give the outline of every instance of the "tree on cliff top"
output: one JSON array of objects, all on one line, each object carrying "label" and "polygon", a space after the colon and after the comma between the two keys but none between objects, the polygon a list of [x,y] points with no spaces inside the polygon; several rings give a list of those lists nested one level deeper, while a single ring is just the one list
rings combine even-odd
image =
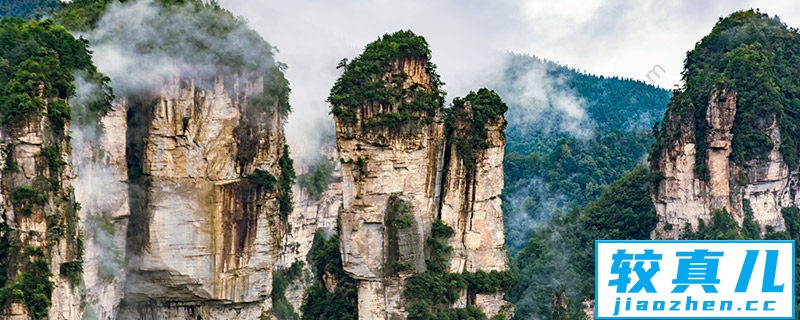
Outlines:
[{"label": "tree on cliff top", "polygon": [[463,98],[454,98],[452,107],[444,110],[444,116],[447,133],[467,169],[473,169],[479,156],[488,146],[486,141],[488,137],[487,125],[500,121],[501,130],[505,128],[507,123],[502,117],[509,108],[496,92],[482,87],[477,92],[471,91]]},{"label": "tree on cliff top", "polygon": [[0,20],[0,88],[0,113],[3,125],[12,126],[22,125],[33,114],[39,114],[46,110],[56,129],[63,128],[64,124],[72,118],[71,111],[65,101],[76,94],[75,81],[75,74],[81,75],[85,80],[102,88],[103,94],[89,102],[88,108],[83,108],[97,115],[103,115],[108,110],[112,96],[111,91],[107,84],[109,80],[97,71],[91,60],[91,55],[86,40],[76,39],[62,27],[48,20],[41,22],[29,21],[13,18]]},{"label": "tree on cliff top", "polygon": [[[388,127],[411,124],[431,116],[440,111],[443,105],[444,92],[440,90],[442,83],[436,71],[436,66],[430,61],[431,53],[425,39],[409,30],[386,34],[379,39],[367,45],[363,53],[349,62],[342,60],[339,65],[345,70],[333,87],[327,100],[331,105],[331,113],[344,123],[355,126],[357,120],[356,113],[358,108],[375,104],[392,108],[394,112],[380,114],[376,118],[362,124],[371,127]],[[430,79],[429,88],[415,85],[407,89],[402,89],[402,84],[408,75],[395,69],[394,63],[401,60],[418,60],[423,62]]]},{"label": "tree on cliff top", "polygon": [[707,144],[706,139],[709,129],[706,119],[707,106],[712,90],[731,87],[737,94],[737,108],[734,121],[731,159],[737,164],[745,166],[751,160],[765,157],[774,146],[767,133],[774,120],[780,130],[781,140],[780,152],[791,169],[796,168],[798,161],[798,143],[800,136],[797,124],[800,119],[800,35],[797,30],[786,26],[778,17],[772,17],[754,10],[736,12],[719,20],[709,35],[705,36],[687,55],[683,75],[684,89],[676,90],[661,126],[654,129],[656,139],[649,160],[655,164],[663,149],[668,147],[674,140],[681,127],[689,127],[694,130],[697,147],[696,160],[696,176],[708,179],[708,169],[705,164]]}]

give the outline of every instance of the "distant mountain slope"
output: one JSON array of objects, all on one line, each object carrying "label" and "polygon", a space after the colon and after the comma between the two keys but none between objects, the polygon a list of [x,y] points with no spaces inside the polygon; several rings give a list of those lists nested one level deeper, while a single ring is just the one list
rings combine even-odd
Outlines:
[{"label": "distant mountain slope", "polygon": [[56,8],[60,4],[60,0],[4,0],[0,2],[0,18],[9,17],[16,17],[26,19],[34,18],[46,13],[50,10]]},{"label": "distant mountain slope", "polygon": [[662,117],[672,93],[636,80],[591,75],[533,56],[512,54],[501,78],[494,87],[509,105],[505,167],[505,187],[503,199],[508,247],[512,253],[518,251],[528,240],[533,230],[541,223],[547,221],[554,211],[565,211],[575,206],[581,206],[597,198],[604,188],[643,161],[652,142],[651,130],[656,121]]},{"label": "distant mountain slope", "polygon": [[552,138],[571,137],[581,137],[586,138],[596,135],[604,135],[614,131],[630,132],[644,129],[649,130],[656,121],[661,119],[671,96],[671,91],[649,85],[641,81],[616,77],[608,77],[586,74],[575,69],[533,56],[516,54],[512,54],[500,80],[495,87],[496,91],[509,101],[508,153],[516,152],[524,155],[533,152],[545,152],[551,150],[557,140]]}]

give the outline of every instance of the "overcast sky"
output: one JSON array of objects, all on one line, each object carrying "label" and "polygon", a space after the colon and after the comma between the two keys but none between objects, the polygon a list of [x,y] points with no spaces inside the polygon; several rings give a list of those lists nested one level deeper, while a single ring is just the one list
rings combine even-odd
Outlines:
[{"label": "overcast sky", "polygon": [[277,59],[288,64],[287,75],[291,83],[294,112],[287,127],[290,142],[297,153],[303,146],[315,150],[313,145],[298,142],[307,138],[310,128],[330,128],[328,107],[324,100],[338,74],[335,65],[342,58],[351,58],[359,54],[365,45],[385,33],[403,29],[410,29],[426,38],[433,52],[433,60],[438,66],[450,98],[475,89],[500,65],[502,53],[510,51],[535,55],[595,74],[633,78],[671,89],[678,83],[685,53],[710,30],[719,17],[741,9],[758,8],[771,15],[777,15],[791,27],[800,27],[800,1],[664,1],[642,0],[589,1],[573,0],[521,1],[499,0],[488,1],[384,0],[371,1],[233,0],[219,0],[223,7],[248,20],[251,26],[279,50]]}]

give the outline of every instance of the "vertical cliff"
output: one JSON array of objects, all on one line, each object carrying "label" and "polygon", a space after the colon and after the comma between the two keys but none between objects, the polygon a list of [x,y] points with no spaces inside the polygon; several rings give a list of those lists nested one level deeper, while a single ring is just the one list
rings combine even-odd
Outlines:
[{"label": "vertical cliff", "polygon": [[[6,255],[2,263],[5,281],[10,292],[6,292],[4,318],[16,319],[43,318],[49,314],[58,319],[72,319],[80,314],[80,298],[75,290],[80,281],[80,265],[82,261],[82,238],[77,227],[77,208],[72,187],[72,168],[68,165],[69,145],[66,140],[66,128],[53,127],[46,112],[28,115],[24,122],[4,128],[3,134],[5,153],[2,159],[5,166],[2,175],[2,199],[4,204],[2,249]],[[48,100],[41,91],[39,98]],[[31,287],[39,287],[31,292]],[[57,103],[51,100],[45,103]]]},{"label": "vertical cliff", "polygon": [[[337,118],[337,144],[343,172],[342,191],[342,208],[339,213],[342,260],[344,268],[350,275],[359,280],[359,315],[363,318],[385,318],[387,314],[401,313],[403,309],[401,304],[402,282],[384,280],[393,273],[389,263],[407,263],[410,269],[419,272],[424,271],[424,239],[429,234],[432,221],[438,216],[437,180],[441,178],[440,158],[443,151],[444,132],[440,109],[420,116],[419,124],[369,127],[370,121],[380,121],[382,115],[397,112],[393,107],[375,104],[361,108],[356,116],[357,124],[351,125]],[[410,59],[397,63],[397,73],[414,74],[403,81],[402,88],[407,89],[414,85],[419,86],[425,90],[432,90],[425,67],[427,61],[422,59]],[[393,196],[411,207],[405,218],[411,223],[401,248],[394,220],[399,219],[389,214],[392,203],[388,200]]]},{"label": "vertical cliff", "polygon": [[[447,149],[444,158],[446,164],[441,196],[440,219],[454,230],[454,234],[449,240],[449,244],[453,249],[449,263],[448,272],[455,273],[486,271],[500,271],[508,269],[508,258],[504,246],[503,215],[500,196],[503,188],[503,159],[506,140],[504,132],[506,122],[503,115],[507,108],[497,95],[486,89],[482,89],[475,93],[471,92],[463,99],[455,99],[447,120]],[[503,300],[503,292],[489,293],[469,292],[475,290],[467,290],[468,304],[473,304],[490,316],[497,314],[510,305]]]},{"label": "vertical cliff", "polygon": [[697,44],[696,48],[688,53],[684,74],[685,88],[676,92],[660,127],[655,131],[656,141],[650,156],[651,167],[655,175],[651,195],[660,220],[653,237],[678,238],[688,226],[696,227],[700,220],[707,222],[716,210],[724,210],[740,223],[755,221],[765,230],[767,226],[779,230],[785,229],[781,208],[798,206],[796,174],[798,166],[797,136],[796,87],[797,58],[779,53],[800,43],[800,36],[778,20],[753,11],[735,13],[719,21],[710,34]]},{"label": "vertical cliff", "polygon": [[[75,172],[70,160],[74,153],[71,146],[70,126],[77,122],[96,120],[107,111],[111,95],[105,79],[95,68],[85,42],[74,38],[65,29],[50,22],[23,21],[6,19],[0,23],[0,59],[3,63],[0,74],[0,138],[2,171],[0,171],[0,199],[2,206],[0,213],[0,313],[4,319],[76,319],[82,315],[81,277],[84,259],[83,235],[79,227],[78,209],[82,206],[75,200]],[[98,95],[92,99],[77,99],[77,81],[97,88]]]},{"label": "vertical cliff", "polygon": [[[408,316],[412,303],[409,299],[407,280],[421,274],[436,276],[456,273],[507,269],[507,258],[503,247],[503,226],[499,195],[502,188],[502,160],[505,138],[502,132],[506,124],[502,117],[505,107],[496,95],[484,89],[479,94],[471,93],[474,97],[493,96],[497,101],[457,100],[452,110],[444,110],[439,80],[424,39],[409,32],[401,31],[369,44],[361,56],[342,66],[345,72],[334,86],[330,98],[336,123],[336,141],[342,168],[342,207],[339,212],[339,231],[343,270],[358,281],[358,316],[362,319],[388,319]],[[450,307],[476,306],[491,316],[498,313],[502,305],[502,292],[489,295],[470,295],[464,286],[462,293],[463,303],[452,301]],[[431,266],[441,250],[447,257],[444,267]],[[475,112],[471,103],[480,102],[481,112],[495,106],[494,113]],[[441,240],[437,231],[443,228],[449,230],[447,240]]]},{"label": "vertical cliff", "polygon": [[[273,269],[280,266],[282,245],[290,231],[289,215],[292,210],[292,187],[295,177],[292,160],[284,140],[283,125],[290,108],[288,102],[289,88],[281,64],[273,60],[272,47],[242,21],[215,4],[202,1],[141,1],[75,2],[63,6],[56,15],[60,22],[80,29],[95,51],[101,69],[109,74],[117,95],[106,115],[73,126],[71,143],[77,156],[65,160],[76,167],[75,196],[83,204],[79,213],[86,243],[86,265],[77,271],[79,284],[82,270],[83,299],[69,318],[126,319],[202,318],[206,319],[259,318],[270,308]],[[93,93],[89,85],[77,91],[75,101]],[[71,300],[54,298],[54,308]]]},{"label": "vertical cliff", "polygon": [[96,123],[78,123],[71,127],[71,142],[74,155],[71,160],[77,176],[75,180],[75,198],[81,205],[79,225],[84,236],[83,294],[84,318],[95,319],[113,319],[122,296],[125,278],[124,265],[126,236],[129,214],[128,179],[125,155],[127,123],[127,100],[123,97],[113,102],[109,111]]},{"label": "vertical cliff", "polygon": [[[307,294],[314,284],[314,269],[309,261],[313,258],[312,248],[316,234],[330,234],[337,231],[338,213],[342,203],[342,171],[335,147],[331,143],[322,149],[319,156],[313,163],[297,165],[298,182],[293,189],[294,201],[294,210],[288,218],[289,229],[282,239],[280,257],[276,265],[276,272],[282,274],[277,277],[285,276],[287,283],[281,297],[274,287],[277,282],[273,279],[272,312],[279,320],[287,318],[278,315],[282,298],[291,306],[296,315],[302,315],[303,303],[306,299]],[[292,270],[300,270],[291,278]]]},{"label": "vertical cliff", "polygon": [[287,211],[281,207],[281,192],[287,192],[282,182],[293,177],[285,148],[282,115],[274,106],[260,106],[251,100],[265,91],[265,83],[277,79],[244,80],[219,76],[208,89],[188,79],[175,79],[148,98],[144,94],[128,101],[126,158],[128,167],[130,216],[127,232],[125,296],[119,318],[170,318],[196,315],[205,318],[258,318],[271,288],[271,271],[278,258],[280,243],[287,229]]}]

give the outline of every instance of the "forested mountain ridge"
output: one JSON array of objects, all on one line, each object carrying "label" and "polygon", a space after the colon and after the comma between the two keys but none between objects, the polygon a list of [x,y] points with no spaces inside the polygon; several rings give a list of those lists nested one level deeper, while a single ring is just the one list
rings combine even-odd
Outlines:
[{"label": "forested mountain ridge", "polygon": [[9,17],[14,17],[26,19],[41,17],[49,13],[49,11],[57,7],[62,3],[58,0],[5,0],[0,3],[0,18]]},{"label": "forested mountain ridge", "polygon": [[652,142],[651,128],[662,115],[671,95],[669,91],[636,80],[591,75],[532,56],[511,54],[501,78],[495,85],[496,91],[508,101],[508,144],[504,165],[506,170],[503,203],[506,215],[507,245],[513,254],[527,243],[533,229],[545,222],[557,211],[566,212],[574,206],[583,206],[600,195],[604,188],[643,161]]},{"label": "forested mountain ridge", "polygon": [[509,153],[517,153],[525,155],[535,152],[546,153],[550,151],[560,138],[602,136],[616,131],[627,132],[649,129],[662,117],[666,105],[671,95],[670,91],[651,85],[639,80],[594,75],[535,56],[511,53],[499,79],[493,86],[498,92],[509,99]]},{"label": "forested mountain ridge", "polygon": [[[712,239],[800,239],[800,199],[796,196],[800,188],[795,177],[798,172],[798,123],[800,116],[800,34],[796,28],[789,27],[776,16],[772,17],[757,10],[737,11],[719,20],[710,33],[697,43],[694,49],[688,52],[683,77],[684,87],[674,95],[662,122],[653,132],[656,138],[649,159],[652,170],[651,195],[658,218],[658,225],[651,236],[655,238]],[[800,287],[795,283],[795,293],[800,292]]]}]

